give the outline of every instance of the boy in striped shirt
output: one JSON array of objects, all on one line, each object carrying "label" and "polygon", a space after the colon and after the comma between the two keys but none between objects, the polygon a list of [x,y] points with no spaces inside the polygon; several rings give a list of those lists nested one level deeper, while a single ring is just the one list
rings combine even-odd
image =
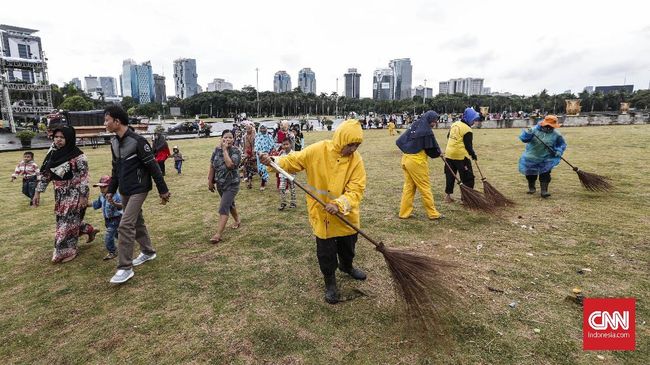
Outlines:
[{"label": "boy in striped shirt", "polygon": [[22,193],[30,199],[30,207],[32,204],[32,199],[35,193],[36,184],[40,174],[37,164],[33,161],[34,155],[32,151],[28,151],[23,154],[23,160],[18,163],[12,176],[12,182],[15,181],[18,176],[22,176],[23,182]]}]

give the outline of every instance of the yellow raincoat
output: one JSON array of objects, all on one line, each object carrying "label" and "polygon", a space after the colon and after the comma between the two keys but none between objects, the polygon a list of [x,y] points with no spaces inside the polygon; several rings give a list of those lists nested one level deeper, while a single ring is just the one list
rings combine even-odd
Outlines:
[{"label": "yellow raincoat", "polygon": [[463,160],[466,158],[471,158],[467,150],[466,150],[463,138],[466,134],[472,131],[471,127],[465,123],[461,121],[457,121],[452,124],[450,129],[449,136],[445,152],[445,157],[449,159],[456,160]]},{"label": "yellow raincoat", "polygon": [[389,135],[393,136],[395,133],[396,126],[394,122],[390,121],[388,124]]},{"label": "yellow raincoat", "polygon": [[[308,188],[326,203],[332,202],[337,204],[340,212],[353,224],[360,228],[360,205],[366,184],[366,175],[363,161],[358,150],[346,157],[341,156],[341,150],[350,143],[362,143],[363,137],[362,128],[357,120],[349,119],[340,124],[334,132],[333,139],[321,141],[311,145],[301,151],[295,152],[276,160],[283,169],[290,173],[295,173],[306,170]],[[306,194],[309,219],[314,233],[318,238],[323,239],[352,235],[356,232],[336,217],[326,212],[323,206]]]}]

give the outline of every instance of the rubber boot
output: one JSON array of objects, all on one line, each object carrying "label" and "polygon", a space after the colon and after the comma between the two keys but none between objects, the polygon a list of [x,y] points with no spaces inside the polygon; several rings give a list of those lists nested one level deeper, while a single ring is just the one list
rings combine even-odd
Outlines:
[{"label": "rubber boot", "polygon": [[361,270],[350,265],[347,267],[340,265],[339,264],[339,268],[341,271],[346,273],[356,280],[366,280],[367,277],[365,273]]},{"label": "rubber boot", "polygon": [[536,181],[534,180],[528,180],[528,190],[527,194],[534,194],[536,192],[536,188],[535,185]]},{"label": "rubber boot", "polygon": [[541,190],[541,197],[543,198],[547,198],[551,196],[551,195],[548,191],[549,182],[540,182]]},{"label": "rubber boot", "polygon": [[334,304],[338,303],[339,297],[337,288],[336,283],[336,278],[335,274],[333,274],[328,276],[324,276],[325,286],[326,291],[325,292],[325,301],[330,304]]}]

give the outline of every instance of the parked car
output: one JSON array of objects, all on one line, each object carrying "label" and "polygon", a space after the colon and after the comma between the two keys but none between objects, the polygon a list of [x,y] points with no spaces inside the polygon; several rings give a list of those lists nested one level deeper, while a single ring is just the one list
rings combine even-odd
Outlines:
[{"label": "parked car", "polygon": [[168,128],[168,133],[194,133],[198,132],[199,128],[199,126],[197,122],[180,122]]}]

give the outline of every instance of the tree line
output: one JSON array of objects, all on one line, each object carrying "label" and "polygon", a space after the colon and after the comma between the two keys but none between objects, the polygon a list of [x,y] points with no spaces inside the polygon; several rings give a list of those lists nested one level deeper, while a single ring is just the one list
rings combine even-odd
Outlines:
[{"label": "tree line", "polygon": [[[565,99],[581,99],[582,112],[618,112],[621,102],[629,102],[631,108],[646,110],[650,107],[650,90],[638,90],[631,94],[622,90],[609,94],[581,92],[577,95],[570,93],[551,95],[545,90],[535,95],[529,96],[511,95],[507,96],[491,95],[440,94],[425,100],[419,96],[403,100],[374,100],[370,98],[355,99],[341,96],[334,92],[330,94],[324,93],[317,94],[301,92],[300,87],[285,93],[277,93],[268,91],[257,93],[254,87],[245,87],[241,90],[230,90],[211,92],[204,92],[185,99],[170,96],[164,104],[157,103],[137,104],[132,97],[124,97],[121,105],[132,115],[147,116],[153,118],[160,114],[169,115],[170,107],[180,107],[182,115],[191,117],[198,115],[205,117],[228,118],[241,113],[258,117],[316,115],[341,115],[352,111],[363,114],[373,112],[382,114],[401,113],[420,113],[431,109],[443,113],[459,113],[469,106],[475,107],[488,106],[490,112],[517,111],[531,112],[537,110],[543,113],[565,113]],[[107,103],[101,99],[95,100],[72,84],[66,84],[61,88],[52,84],[53,103],[57,109],[72,110],[88,110],[104,108]]]}]

